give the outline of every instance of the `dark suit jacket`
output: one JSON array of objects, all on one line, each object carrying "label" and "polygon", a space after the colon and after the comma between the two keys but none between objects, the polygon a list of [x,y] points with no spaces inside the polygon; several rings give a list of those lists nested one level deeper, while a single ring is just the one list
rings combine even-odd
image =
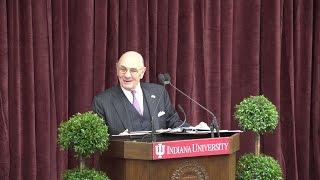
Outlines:
[{"label": "dark suit jacket", "polygon": [[[103,92],[96,95],[93,100],[92,107],[94,112],[95,112],[105,119],[109,129],[109,134],[118,134],[122,132],[127,129],[133,131],[130,117],[128,113],[128,108],[125,102],[127,98],[119,86],[115,86],[108,89]],[[180,119],[178,114],[172,106],[169,97],[168,93],[163,86],[157,84],[147,83],[140,83],[143,93],[145,99],[148,107],[143,107],[149,109],[150,115],[156,118],[154,125],[155,129],[161,129],[178,127],[182,122]],[[158,113],[162,111],[166,113],[158,118]],[[159,100],[159,106],[155,109],[158,102]],[[161,95],[162,91],[163,93],[162,98]]]}]

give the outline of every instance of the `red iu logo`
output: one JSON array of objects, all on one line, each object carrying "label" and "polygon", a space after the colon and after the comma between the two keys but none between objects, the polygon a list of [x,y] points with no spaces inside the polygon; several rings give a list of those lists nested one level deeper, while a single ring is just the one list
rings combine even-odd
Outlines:
[{"label": "red iu logo", "polygon": [[165,153],[165,145],[164,145],[161,143],[159,143],[159,144],[155,146],[155,154],[159,157],[157,158],[162,158],[162,157]]}]

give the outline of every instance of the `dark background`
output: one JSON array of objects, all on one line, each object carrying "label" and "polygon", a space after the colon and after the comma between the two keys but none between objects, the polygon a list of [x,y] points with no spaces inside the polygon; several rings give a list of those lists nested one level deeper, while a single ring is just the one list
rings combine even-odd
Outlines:
[{"label": "dark background", "polygon": [[[147,70],[144,80],[148,82],[157,82],[157,73],[169,72],[175,85],[204,105],[215,113],[221,125],[221,129],[238,129],[237,123],[233,118],[234,108],[242,99],[251,95],[263,94],[276,105],[280,115],[280,122],[275,132],[262,136],[262,152],[275,157],[280,163],[286,179],[292,180],[299,179],[303,180],[320,179],[319,136],[320,80],[320,2],[315,0],[148,0],[0,0],[0,179],[59,179],[62,170],[75,166],[75,161],[70,153],[60,151],[57,145],[57,128],[60,122],[77,112],[90,111],[93,95],[117,83],[115,63],[121,54],[129,49],[140,52],[144,57]],[[202,121],[209,122],[209,116],[195,105],[168,87],[173,105],[182,104],[188,116],[188,122],[194,125]],[[254,151],[254,136],[250,133],[242,133],[241,138],[241,147],[238,157],[244,153]],[[96,155],[90,162],[99,168],[99,161]]]}]

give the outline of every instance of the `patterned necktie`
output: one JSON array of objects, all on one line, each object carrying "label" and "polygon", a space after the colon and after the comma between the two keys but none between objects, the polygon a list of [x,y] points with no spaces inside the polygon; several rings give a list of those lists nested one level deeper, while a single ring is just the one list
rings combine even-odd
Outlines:
[{"label": "patterned necktie", "polygon": [[140,115],[142,115],[141,109],[138,101],[137,97],[136,93],[137,95],[136,91],[131,91],[133,96],[133,102],[132,103],[133,105]]}]

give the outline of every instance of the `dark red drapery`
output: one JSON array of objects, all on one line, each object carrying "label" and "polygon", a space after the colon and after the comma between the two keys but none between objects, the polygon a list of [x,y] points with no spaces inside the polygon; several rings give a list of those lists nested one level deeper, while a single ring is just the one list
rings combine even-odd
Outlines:
[{"label": "dark red drapery", "polygon": [[[280,114],[280,122],[276,132],[262,136],[262,152],[273,156],[279,160],[286,179],[320,179],[319,139],[320,79],[320,2],[316,0],[151,0],[62,0],[46,1],[36,0],[30,1],[8,0],[0,2],[0,173],[1,179],[58,179],[64,169],[76,165],[70,154],[60,151],[56,143],[58,125],[70,115],[79,112],[90,110],[94,94],[117,83],[115,64],[120,54],[128,50],[138,50],[145,59],[147,70],[145,82],[157,82],[157,73],[170,72],[173,83],[214,112],[218,118],[222,129],[239,129],[233,118],[234,108],[245,96],[264,94],[277,106]],[[209,122],[208,117],[203,111],[172,89],[168,88],[173,103],[182,105],[187,113],[189,122],[194,125],[202,121]],[[241,150],[239,155],[254,150],[254,135],[244,132],[241,137]],[[99,167],[99,163],[95,158],[94,164]]]}]

